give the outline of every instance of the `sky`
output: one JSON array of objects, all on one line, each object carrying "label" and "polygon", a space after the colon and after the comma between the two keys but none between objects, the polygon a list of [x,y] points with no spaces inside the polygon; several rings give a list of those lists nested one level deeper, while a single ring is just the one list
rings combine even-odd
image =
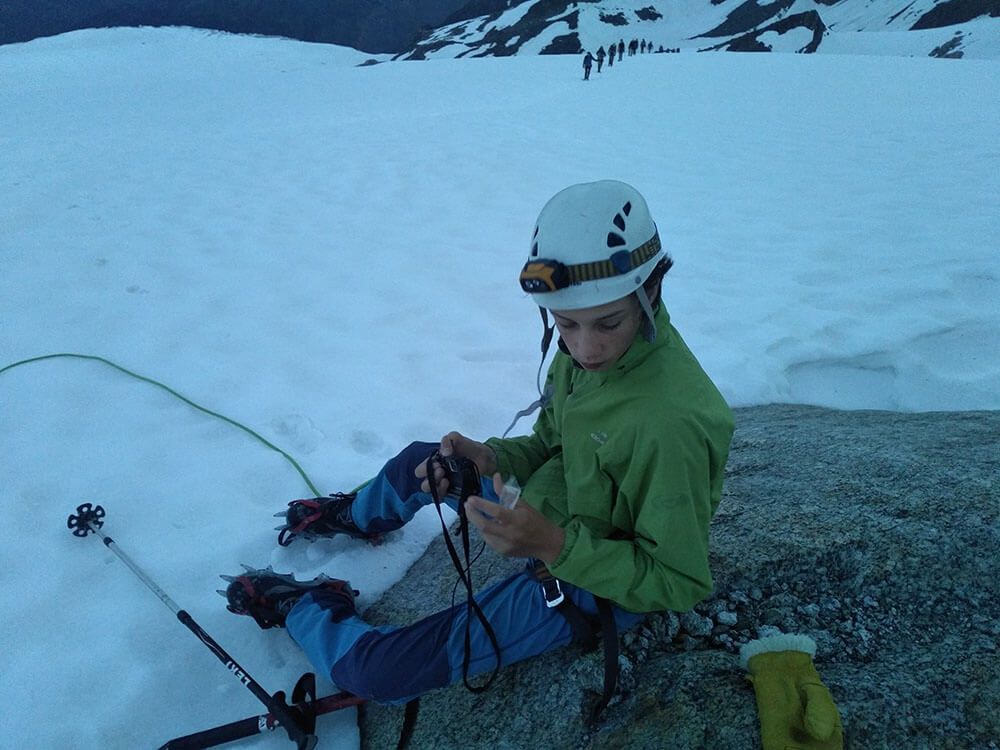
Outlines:
[{"label": "sky", "polygon": [[[516,281],[539,209],[552,194],[575,182],[606,178],[628,181],[644,194],[675,264],[663,291],[673,322],[732,406],[801,402],[842,409],[961,410],[1000,408],[1000,155],[1000,65],[995,61],[840,55],[649,55],[632,58],[583,82],[579,58],[547,56],[356,65],[371,56],[336,47],[181,29],[85,30],[0,49],[0,365],[63,351],[108,358],[254,430],[296,459],[322,493],[351,489],[412,440],[435,440],[453,429],[479,439],[502,433],[516,412],[534,399],[542,322]],[[106,509],[104,532],[269,691],[287,690],[311,667],[287,636],[228,613],[215,590],[244,563],[310,578],[322,572],[352,581],[364,609],[402,576],[441,528],[428,510],[377,548],[343,538],[277,547],[274,513],[312,492],[286,459],[237,428],[97,361],[57,358],[0,371],[0,506],[5,513],[0,550],[0,705],[0,747],[136,749],[259,712],[260,704],[98,539],[72,536],[65,519],[83,501]],[[319,719],[320,750],[358,747],[353,709]],[[247,748],[288,747],[277,733],[242,743]],[[320,695],[335,689],[320,675]]]}]

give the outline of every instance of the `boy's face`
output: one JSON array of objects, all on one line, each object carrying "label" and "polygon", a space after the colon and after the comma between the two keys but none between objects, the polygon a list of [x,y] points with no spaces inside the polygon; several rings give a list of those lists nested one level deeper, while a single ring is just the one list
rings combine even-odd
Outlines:
[{"label": "boy's face", "polygon": [[592,371],[604,371],[610,369],[630,347],[641,325],[643,312],[633,294],[623,298],[603,305],[573,310],[551,310],[558,330],[571,355],[584,369]]}]

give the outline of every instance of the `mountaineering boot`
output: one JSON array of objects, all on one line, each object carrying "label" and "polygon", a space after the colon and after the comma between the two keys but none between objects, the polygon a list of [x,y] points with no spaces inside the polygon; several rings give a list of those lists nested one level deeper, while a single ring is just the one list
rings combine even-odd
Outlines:
[{"label": "mountaineering boot", "polygon": [[293,606],[306,594],[312,593],[315,600],[328,610],[336,622],[356,613],[355,598],[358,593],[344,580],[330,578],[323,574],[308,582],[298,582],[289,574],[276,574],[272,568],[256,569],[244,566],[246,573],[238,576],[221,576],[229,585],[225,591],[218,591],[228,600],[227,609],[235,614],[251,616],[262,629],[285,626],[285,621]]},{"label": "mountaineering boot", "polygon": [[382,534],[370,534],[363,531],[354,523],[351,514],[351,505],[355,498],[355,493],[335,493],[327,497],[321,497],[291,501],[287,510],[276,514],[276,517],[284,517],[286,521],[284,525],[276,528],[279,532],[278,541],[281,546],[287,546],[298,536],[310,541],[339,534],[344,534],[357,539],[363,539],[375,544],[382,542]]}]

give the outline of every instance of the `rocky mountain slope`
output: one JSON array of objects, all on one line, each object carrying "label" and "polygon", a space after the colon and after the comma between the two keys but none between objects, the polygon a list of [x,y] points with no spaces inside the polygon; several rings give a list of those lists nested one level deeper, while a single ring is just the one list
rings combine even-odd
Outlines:
[{"label": "rocky mountain slope", "polygon": [[403,59],[530,54],[573,54],[622,41],[627,45],[633,39],[647,42],[649,51],[709,51],[870,52],[886,54],[916,54],[943,57],[1000,57],[1000,0],[745,0],[689,0],[683,3],[664,0],[498,0],[474,0],[453,15],[450,23],[426,35]]},{"label": "rocky mountain slope", "polygon": [[398,59],[535,54],[574,54],[619,42],[648,41],[648,51],[756,51],[819,52],[990,58],[1000,58],[1000,0],[466,0],[376,0],[360,3],[349,0],[236,0],[226,3],[207,3],[202,0],[129,0],[91,0],[84,4],[71,0],[9,0],[0,4],[0,44],[25,41],[77,29],[120,26],[188,26],[239,33],[289,37],[306,41],[333,43],[368,52],[394,54]]}]

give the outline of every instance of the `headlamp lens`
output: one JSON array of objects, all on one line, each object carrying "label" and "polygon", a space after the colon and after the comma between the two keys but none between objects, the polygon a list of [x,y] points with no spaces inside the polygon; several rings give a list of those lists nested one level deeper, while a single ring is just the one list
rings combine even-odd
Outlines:
[{"label": "headlamp lens", "polygon": [[559,261],[549,260],[537,260],[526,263],[519,277],[521,288],[527,293],[541,293],[557,291],[569,287],[569,278],[566,266]]}]

